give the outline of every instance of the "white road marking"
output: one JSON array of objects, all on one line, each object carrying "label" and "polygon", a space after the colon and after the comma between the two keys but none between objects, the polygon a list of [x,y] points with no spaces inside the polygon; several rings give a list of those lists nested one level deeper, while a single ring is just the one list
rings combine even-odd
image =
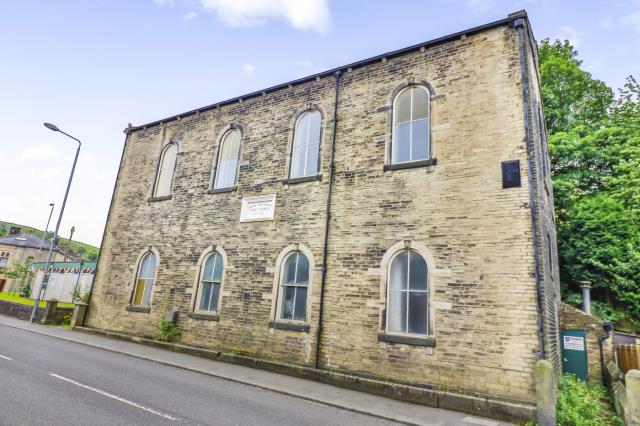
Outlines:
[{"label": "white road marking", "polygon": [[14,360],[13,359],[9,357],[1,355],[0,354],[0,358],[3,359],[10,361]]},{"label": "white road marking", "polygon": [[486,426],[495,426],[499,425],[499,422],[492,421],[484,419],[467,416],[462,419],[462,421],[469,423],[481,425]]},{"label": "white road marking", "polygon": [[68,378],[52,373],[50,373],[50,376],[54,377],[100,394],[130,405],[154,414],[168,419],[174,421],[178,421],[178,419],[157,411],[150,408],[145,407],[139,404],[110,393],[88,386]]}]

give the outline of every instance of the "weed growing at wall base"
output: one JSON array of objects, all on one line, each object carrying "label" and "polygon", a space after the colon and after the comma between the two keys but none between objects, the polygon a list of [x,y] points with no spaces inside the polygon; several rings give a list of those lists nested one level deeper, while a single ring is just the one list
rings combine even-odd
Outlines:
[{"label": "weed growing at wall base", "polygon": [[181,335],[181,332],[174,323],[170,322],[163,318],[161,318],[157,328],[159,333],[155,336],[155,340],[166,342],[172,342],[180,339]]},{"label": "weed growing at wall base", "polygon": [[606,389],[598,384],[590,384],[580,380],[571,374],[565,374],[560,381],[558,392],[557,409],[557,426],[625,426],[620,418],[616,416],[611,407],[609,396]]}]

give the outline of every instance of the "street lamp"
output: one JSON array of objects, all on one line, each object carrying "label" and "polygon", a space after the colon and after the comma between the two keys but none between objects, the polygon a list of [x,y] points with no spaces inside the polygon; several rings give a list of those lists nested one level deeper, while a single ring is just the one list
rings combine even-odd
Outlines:
[{"label": "street lamp", "polygon": [[63,201],[56,226],[53,237],[50,244],[47,261],[45,267],[45,272],[42,283],[33,307],[30,318],[30,322],[33,323],[35,319],[40,302],[46,290],[50,275],[50,265],[55,240],[56,241],[59,229],[62,219],[67,199],[81,147],[81,141],[78,139],[64,132],[54,125],[50,123],[44,123],[44,126],[53,131],[61,133],[77,142],[78,144],[74,160]]}]

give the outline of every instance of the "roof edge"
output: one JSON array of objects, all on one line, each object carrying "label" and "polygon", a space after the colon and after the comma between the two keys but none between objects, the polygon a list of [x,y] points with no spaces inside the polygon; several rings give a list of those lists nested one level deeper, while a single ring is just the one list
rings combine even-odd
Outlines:
[{"label": "roof edge", "polygon": [[304,77],[283,83],[260,90],[225,100],[171,116],[145,124],[137,126],[129,126],[124,129],[124,133],[128,133],[162,124],[171,121],[177,120],[181,118],[227,105],[243,100],[265,95],[288,87],[306,83],[319,78],[328,77],[336,73],[350,68],[353,69],[360,68],[375,62],[379,61],[383,58],[393,58],[423,48],[431,47],[443,43],[448,42],[461,37],[475,34],[498,27],[508,25],[519,19],[529,20],[526,10],[522,10],[510,14],[505,18],[434,39],[358,61]]}]

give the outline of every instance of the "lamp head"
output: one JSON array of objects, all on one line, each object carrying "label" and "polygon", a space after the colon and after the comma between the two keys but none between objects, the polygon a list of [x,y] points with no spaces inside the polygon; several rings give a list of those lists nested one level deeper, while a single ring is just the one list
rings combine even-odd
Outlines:
[{"label": "lamp head", "polygon": [[613,325],[611,321],[604,321],[603,326],[603,328],[607,334],[608,335],[610,334],[613,329]]},{"label": "lamp head", "polygon": [[45,121],[44,126],[53,131],[60,131],[60,130],[57,126],[53,125],[55,124],[47,123]]}]

